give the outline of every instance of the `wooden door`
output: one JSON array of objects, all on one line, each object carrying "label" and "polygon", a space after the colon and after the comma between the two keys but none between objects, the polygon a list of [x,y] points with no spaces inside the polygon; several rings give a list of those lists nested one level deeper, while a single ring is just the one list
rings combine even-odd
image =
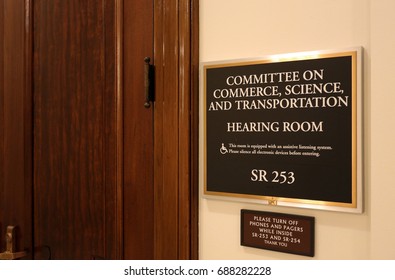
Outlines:
[{"label": "wooden door", "polygon": [[[121,252],[116,249],[122,237],[119,219],[122,219],[120,197],[117,192],[121,179],[117,172],[117,165],[122,159],[117,150],[121,136],[117,130],[121,127],[120,108],[116,106],[120,99],[119,76],[116,66],[118,56],[116,52],[116,40],[117,24],[115,16],[115,1],[107,0],[98,1],[76,0],[67,1],[59,0],[35,0],[33,4],[33,140],[34,153],[33,162],[33,228],[35,259],[68,259],[121,258]],[[147,130],[151,130],[152,125],[148,123]],[[146,154],[149,159],[153,154]]]},{"label": "wooden door", "polygon": [[[124,21],[123,28],[124,32],[123,41],[124,46],[123,57],[123,111],[124,134],[123,151],[124,158],[123,183],[123,193],[125,199],[123,205],[124,213],[124,259],[154,259],[154,142],[154,104],[150,104],[149,108],[145,107],[144,69],[146,56],[150,58],[151,65],[154,61],[153,48],[153,24],[154,10],[153,1],[124,1]],[[146,18],[151,19],[148,23]]]},{"label": "wooden door", "polygon": [[[191,139],[197,129],[197,104],[196,85],[197,67],[196,34],[196,27],[192,28],[192,22],[197,22],[197,14],[190,12],[197,1],[187,1],[57,0],[0,0],[0,37],[5,44],[0,44],[0,90],[0,176],[0,241],[6,225],[18,225],[18,239],[17,250],[26,250],[30,259],[158,259],[195,258],[197,250],[196,185],[196,165],[191,163],[196,154],[197,141]],[[144,59],[149,55],[157,68],[155,83],[157,101],[149,108],[144,108]],[[5,250],[4,243],[0,242],[0,252]]]}]

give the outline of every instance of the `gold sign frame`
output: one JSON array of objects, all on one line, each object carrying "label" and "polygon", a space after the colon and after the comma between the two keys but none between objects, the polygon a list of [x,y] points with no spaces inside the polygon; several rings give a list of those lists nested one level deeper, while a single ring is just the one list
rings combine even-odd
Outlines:
[{"label": "gold sign frame", "polygon": [[[362,76],[362,47],[356,47],[338,50],[326,50],[275,55],[268,56],[251,59],[245,59],[205,62],[201,63],[200,68],[201,116],[203,116],[203,120],[200,126],[200,132],[202,139],[200,148],[202,152],[202,163],[200,166],[200,175],[201,181],[202,197],[210,199],[217,199],[271,205],[294,207],[356,213],[363,213],[363,121]],[[206,77],[207,69],[222,67],[242,66],[249,65],[282,62],[309,60],[323,58],[339,57],[340,56],[350,56],[352,59],[352,98],[351,102],[352,120],[352,152],[352,169],[351,173],[352,181],[352,199],[351,203],[347,203],[317,200],[295,198],[233,193],[231,192],[223,192],[209,191],[207,187],[207,122],[206,109],[207,95],[206,90],[207,86],[206,81]]]}]

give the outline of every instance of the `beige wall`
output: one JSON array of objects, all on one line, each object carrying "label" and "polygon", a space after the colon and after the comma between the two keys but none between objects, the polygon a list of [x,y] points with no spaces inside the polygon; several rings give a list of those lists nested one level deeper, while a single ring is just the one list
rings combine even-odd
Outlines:
[{"label": "beige wall", "polygon": [[364,214],[352,214],[317,210],[224,201],[200,198],[200,259],[312,259],[307,257],[244,247],[240,246],[240,209],[247,209],[313,216],[316,218],[316,246],[314,259],[395,259],[395,186],[393,178],[395,171],[395,131],[394,116],[395,92],[394,88],[395,74],[395,15],[395,1],[391,0],[204,0],[200,0],[200,62],[256,57],[274,54],[362,46],[364,50],[363,88],[364,102]]}]

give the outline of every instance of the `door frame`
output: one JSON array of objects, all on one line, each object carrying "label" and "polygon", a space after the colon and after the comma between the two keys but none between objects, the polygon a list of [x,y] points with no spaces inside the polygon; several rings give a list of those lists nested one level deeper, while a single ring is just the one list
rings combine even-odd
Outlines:
[{"label": "door frame", "polygon": [[[198,0],[183,1],[155,0],[154,5],[154,58],[156,70],[155,76],[156,88],[155,120],[164,120],[160,122],[156,121],[154,130],[155,138],[154,142],[155,156],[154,162],[155,222],[155,257],[159,259],[165,258],[180,259],[198,259],[198,238],[197,234],[198,214],[198,95],[198,72],[199,68],[198,49]],[[179,223],[174,223],[175,219]],[[178,236],[173,235],[178,232]],[[172,227],[169,231],[168,226]]]},{"label": "door frame", "polygon": [[32,225],[33,165],[33,151],[32,147],[33,135],[32,75],[32,17],[31,0],[2,0],[0,4],[0,41],[3,45],[0,49],[0,149],[0,165],[0,201],[1,209],[10,209],[10,211],[0,211],[0,252],[5,251],[5,228],[9,225],[17,225],[17,251],[27,250],[27,258],[31,260],[33,239]]},{"label": "door frame", "polygon": [[[156,259],[198,259],[198,91],[199,40],[198,36],[199,0],[154,0],[154,58],[156,71],[155,78],[156,95],[155,112],[155,124],[154,157],[155,227],[154,242]],[[12,82],[0,86],[0,136],[0,148],[3,158],[0,163],[0,204],[5,207],[16,208],[5,216],[0,211],[0,250],[4,252],[4,228],[8,225],[18,225],[19,229],[17,250],[28,250],[28,258],[32,259],[33,235],[33,149],[33,100],[32,81],[33,43],[33,0],[2,0],[0,6],[4,12],[0,17],[0,38],[12,43],[11,57],[4,57],[4,49],[10,46],[2,46],[0,61],[5,67],[0,70],[0,82],[12,77]],[[122,68],[123,0],[113,0],[115,4],[116,32],[115,36],[116,76],[116,107],[117,129],[115,137],[116,148],[116,210],[117,220],[123,221],[123,161]],[[116,226],[116,251],[113,255],[118,259],[123,259],[123,224],[118,222]],[[17,26],[17,32],[6,32],[9,25]],[[8,68],[11,64],[7,59],[12,59],[12,68]]]}]

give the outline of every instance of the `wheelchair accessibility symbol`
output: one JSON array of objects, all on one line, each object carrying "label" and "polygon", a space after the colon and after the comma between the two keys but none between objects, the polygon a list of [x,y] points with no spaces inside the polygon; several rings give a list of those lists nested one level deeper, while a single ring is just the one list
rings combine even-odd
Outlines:
[{"label": "wheelchair accessibility symbol", "polygon": [[224,154],[228,153],[228,149],[224,146],[224,143],[222,143],[222,145],[220,149],[220,153],[223,154]]}]

